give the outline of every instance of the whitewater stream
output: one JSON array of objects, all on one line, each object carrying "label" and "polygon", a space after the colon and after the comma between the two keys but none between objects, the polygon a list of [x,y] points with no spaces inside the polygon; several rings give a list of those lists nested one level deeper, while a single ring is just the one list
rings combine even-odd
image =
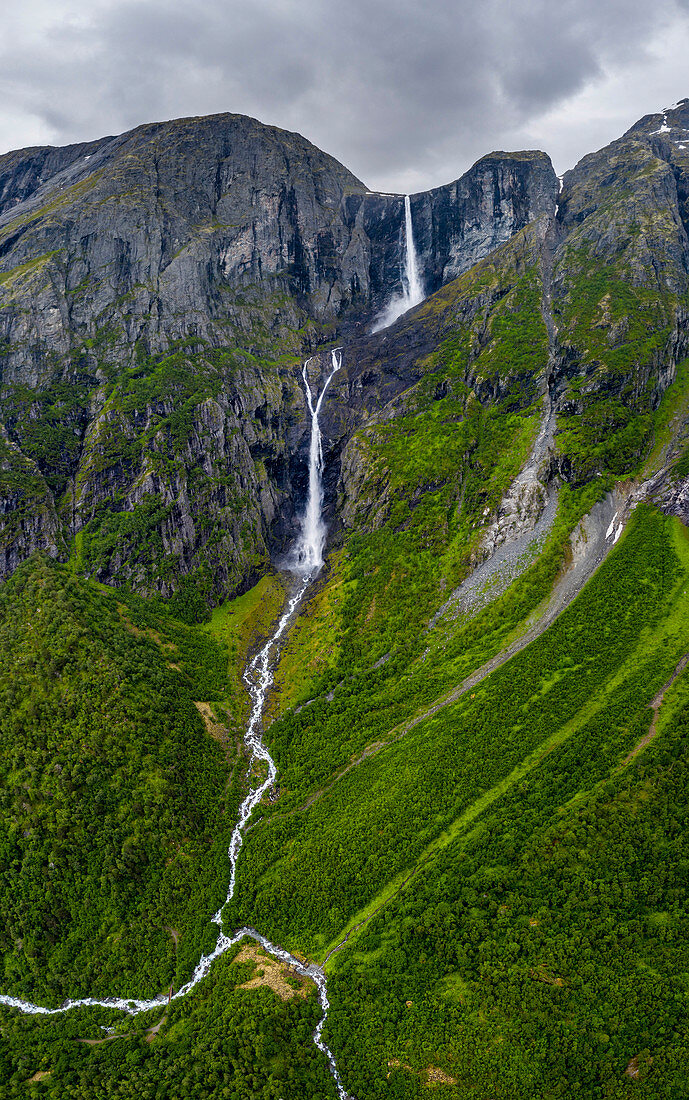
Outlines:
[{"label": "whitewater stream", "polygon": [[[267,777],[259,786],[249,792],[240,806],[238,820],[232,835],[229,850],[230,879],[225,902],[211,918],[219,929],[215,947],[212,952],[201,957],[190,979],[171,996],[172,1001],[183,998],[206,977],[215,960],[245,937],[250,937],[260,944],[267,953],[289,966],[300,975],[313,981],[316,986],[323,1014],[313,1036],[314,1043],[326,1057],[340,1100],[349,1100],[342,1083],[333,1054],[321,1038],[329,1006],[324,970],[314,964],[305,965],[284,949],[272,943],[251,927],[242,927],[229,936],[222,933],[222,909],[234,895],[237,863],[245,829],[252,812],[276,780],[277,768],[261,737],[261,721],[267,693],[272,683],[281,641],[307,590],[322,566],[326,529],[322,514],[323,495],[322,478],[323,455],[321,435],[318,418],[325,392],[342,362],[340,348],[331,351],[331,371],[314,403],[308,376],[308,359],[302,373],[311,421],[308,497],[293,568],[299,578],[296,590],[289,600],[273,635],[247,666],[243,675],[251,700],[250,717],[243,740],[250,753],[250,772],[254,761],[264,761],[267,766]],[[118,1009],[133,1016],[166,1005],[169,996],[162,994],[149,1000],[117,997],[68,999],[58,1008],[49,1008],[0,993],[0,1004],[34,1015],[58,1015],[80,1007],[104,1007]]]}]

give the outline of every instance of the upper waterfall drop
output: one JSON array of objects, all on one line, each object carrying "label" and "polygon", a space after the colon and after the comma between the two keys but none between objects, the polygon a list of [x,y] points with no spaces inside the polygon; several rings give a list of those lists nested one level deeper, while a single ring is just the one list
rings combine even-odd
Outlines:
[{"label": "upper waterfall drop", "polygon": [[403,294],[394,297],[378,317],[370,332],[375,333],[385,329],[410,309],[421,302],[425,296],[423,285],[419,270],[419,265],[414,238],[410,196],[406,194],[404,199],[405,221],[405,232],[404,265],[402,276]]},{"label": "upper waterfall drop", "polygon": [[307,359],[303,366],[302,371],[308,407],[311,415],[311,432],[309,456],[309,483],[306,509],[302,521],[302,529],[297,546],[296,561],[296,569],[302,573],[311,573],[319,570],[323,564],[323,550],[327,531],[322,514],[323,495],[322,476],[323,459],[322,440],[318,417],[326,391],[333,377],[342,366],[342,350],[338,348],[331,351],[331,370],[314,405],[313,397],[308,378],[308,365],[311,360]]},{"label": "upper waterfall drop", "polygon": [[424,297],[424,290],[420,276],[417,256],[413,233],[413,229],[410,196],[405,194],[405,272],[406,294],[408,302],[407,308],[411,308],[421,302]]}]

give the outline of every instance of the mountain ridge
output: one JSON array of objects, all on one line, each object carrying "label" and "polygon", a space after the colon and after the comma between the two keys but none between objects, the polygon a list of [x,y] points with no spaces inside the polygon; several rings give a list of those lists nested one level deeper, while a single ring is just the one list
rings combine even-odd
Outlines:
[{"label": "mountain ridge", "polygon": [[[345,169],[300,137],[230,115],[144,127],[96,145],[70,147],[67,166],[0,218],[0,293],[6,474],[11,481],[30,469],[34,495],[43,480],[43,534],[21,528],[21,502],[8,492],[4,510],[20,521],[16,539],[6,523],[5,573],[36,546],[60,556],[64,542],[103,527],[103,507],[113,491],[125,498],[112,512],[136,512],[154,494],[172,511],[181,543],[161,516],[152,535],[176,567],[156,577],[146,561],[130,570],[123,561],[103,560],[98,567],[101,580],[127,577],[142,590],[171,593],[187,573],[210,600],[252,580],[256,562],[285,546],[290,524],[303,499],[304,435],[298,377],[289,367],[339,330],[357,329],[400,288],[402,198],[372,195]],[[444,279],[448,263],[467,266],[555,200],[556,180],[541,153],[518,160],[484,158],[457,183],[428,194],[419,228],[429,254],[427,278]],[[127,389],[127,372],[152,379],[149,389],[161,391],[140,424],[120,414],[117,393]],[[190,466],[209,431],[222,466],[201,475],[209,502],[195,509],[189,489]],[[221,509],[225,515],[224,565],[198,529]],[[179,401],[186,406],[191,455],[180,453],[168,426]],[[247,507],[252,549],[243,550],[229,497],[248,501],[247,492],[259,505]],[[22,176],[14,186],[1,175],[12,154],[0,159],[0,188],[8,203],[12,186],[22,195],[29,188]],[[141,429],[156,441],[142,462],[128,454],[140,447]],[[122,437],[114,468],[107,466],[113,435]],[[289,454],[282,446],[277,424],[290,425]],[[504,221],[495,221],[494,203],[504,196]],[[229,462],[238,475],[219,488]],[[173,452],[173,467],[156,452]],[[241,441],[229,446],[224,428]],[[150,529],[151,517],[141,513],[141,526]],[[195,382],[179,382],[182,368]],[[31,440],[38,430],[43,438],[38,448]],[[43,437],[55,434],[51,452]],[[218,404],[219,388],[229,395]]]},{"label": "mountain ridge", "polygon": [[[558,408],[556,465],[565,481],[590,476],[596,434],[585,427],[602,401],[617,409],[609,425],[628,439],[641,435],[675,368],[660,366],[668,348],[675,364],[686,354],[687,220],[687,160],[679,137],[689,119],[687,100],[664,113],[646,116],[612,145],[588,155],[558,183],[548,157],[537,151],[486,154],[454,183],[410,196],[415,240],[428,300],[388,331],[369,337],[370,318],[400,288],[403,224],[401,197],[376,194],[304,138],[231,113],[143,125],[123,135],[68,147],[14,152],[0,158],[0,195],[22,199],[0,217],[0,317],[5,488],[1,568],[4,576],[37,547],[63,559],[68,548],[78,568],[108,581],[170,596],[185,585],[197,607],[251,584],[271,557],[284,553],[304,498],[306,438],[298,364],[334,338],[346,343],[345,365],[325,410],[329,454],[325,501],[336,527],[357,506],[349,497],[362,476],[341,480],[340,456],[360,450],[359,431],[378,408],[417,383],[442,342],[433,317],[443,312],[434,294],[458,280],[481,281],[481,264],[507,247],[508,265],[517,262],[507,243],[545,219],[527,259],[547,287],[552,362],[548,384]],[[587,264],[613,263],[623,311],[633,300],[655,311],[657,332],[651,342],[629,331],[628,313],[616,320],[614,302],[578,336],[577,319],[587,294]],[[497,300],[471,289],[459,325],[474,331],[467,361],[486,355]],[[499,374],[478,379],[471,370],[466,377],[482,402],[492,402],[505,388]],[[27,162],[51,163],[53,175],[28,195]],[[604,338],[593,354],[585,345],[597,329]],[[412,325],[419,326],[412,345],[404,346]],[[641,441],[624,444],[639,454]]]}]

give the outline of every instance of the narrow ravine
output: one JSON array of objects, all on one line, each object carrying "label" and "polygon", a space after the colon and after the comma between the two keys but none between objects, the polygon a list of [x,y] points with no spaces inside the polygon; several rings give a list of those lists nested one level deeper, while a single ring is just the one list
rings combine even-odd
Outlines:
[{"label": "narrow ravine", "polygon": [[[275,782],[277,768],[261,737],[261,724],[267,693],[272,684],[281,642],[307,591],[322,566],[326,529],[322,514],[323,494],[322,477],[323,455],[318,417],[327,388],[342,362],[341,348],[331,351],[331,370],[314,402],[308,376],[308,361],[304,364],[303,373],[307,403],[311,418],[308,498],[294,560],[296,587],[271,638],[248,664],[243,676],[251,699],[250,717],[243,740],[250,753],[250,772],[255,761],[264,761],[267,766],[267,776],[259,786],[249,791],[241,805],[228,852],[230,876],[225,902],[211,918],[218,928],[216,944],[212,952],[200,958],[190,979],[171,996],[173,1001],[183,998],[205,978],[216,960],[245,937],[253,938],[269,954],[315,983],[323,1014],[313,1034],[313,1042],[325,1056],[340,1100],[350,1100],[343,1086],[334,1056],[322,1037],[329,1006],[325,974],[322,968],[314,964],[305,965],[286,950],[272,943],[253,928],[245,926],[228,936],[222,932],[222,910],[235,893],[237,863],[246,827],[252,812]],[[80,1007],[105,1007],[120,1010],[132,1016],[164,1006],[169,999],[164,993],[150,1000],[119,997],[68,999],[58,1008],[50,1008],[0,993],[0,1004],[15,1008],[28,1015],[58,1015]]]}]

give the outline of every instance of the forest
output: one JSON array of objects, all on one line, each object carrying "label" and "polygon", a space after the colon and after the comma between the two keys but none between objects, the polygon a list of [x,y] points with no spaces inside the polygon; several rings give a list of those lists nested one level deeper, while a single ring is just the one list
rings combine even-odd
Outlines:
[{"label": "forest", "polygon": [[[429,1085],[459,1098],[482,1088],[502,1097],[563,1096],[628,1097],[647,1079],[661,1096],[682,1096],[686,1033],[686,840],[683,816],[687,699],[681,675],[667,689],[656,737],[638,753],[654,716],[650,703],[671,679],[688,645],[689,614],[681,597],[689,569],[689,539],[681,523],[639,506],[632,524],[592,582],[543,635],[486,680],[400,736],[395,712],[382,709],[364,735],[384,744],[322,792],[323,776],[338,776],[344,729],[354,729],[351,693],[286,714],[271,726],[268,739],[284,762],[284,795],[248,833],[236,900],[223,913],[228,930],[247,920],[294,951],[322,959],[350,932],[348,943],[327,962],[331,1005],[326,1031],[354,1096],[421,1096]],[[4,706],[5,811],[15,819],[13,858],[2,892],[5,990],[39,996],[48,1004],[87,991],[141,994],[179,984],[208,940],[208,900],[225,894],[227,830],[245,782],[236,744],[245,704],[232,668],[242,667],[251,638],[261,635],[281,605],[280,588],[269,579],[199,628],[183,624],[137,597],[85,583],[54,563],[38,558],[3,587],[2,653],[17,691]],[[310,1037],[320,1014],[313,988],[285,975],[295,992],[285,1002],[272,987],[242,988],[260,964],[233,961],[234,948],[187,999],[134,1019],[109,1009],[87,1009],[45,1020],[2,1009],[2,1096],[333,1097],[333,1082]],[[18,755],[16,704],[29,683],[34,707],[20,717],[35,734]],[[209,736],[194,704],[202,694],[226,731],[221,742]],[[442,686],[456,664],[452,646],[426,658]],[[317,729],[320,753],[310,778],[298,761],[313,754]],[[174,782],[194,784],[195,799],[187,803]],[[384,681],[385,665],[372,678],[371,699]],[[51,863],[70,870],[51,885]],[[107,890],[89,887],[94,867]]]}]

